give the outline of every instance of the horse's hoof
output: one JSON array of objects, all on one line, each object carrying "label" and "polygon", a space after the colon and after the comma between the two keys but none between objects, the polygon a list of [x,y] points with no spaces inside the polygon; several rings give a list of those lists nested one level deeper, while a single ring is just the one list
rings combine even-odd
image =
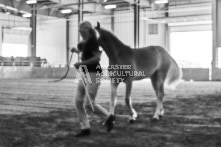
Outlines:
[{"label": "horse's hoof", "polygon": [[160,114],[159,119],[163,119],[163,116],[161,115]]},{"label": "horse's hoof", "polygon": [[132,123],[136,122],[136,120],[130,119],[129,118],[128,123],[134,124]]},{"label": "horse's hoof", "polygon": [[158,122],[159,120],[160,119],[153,118],[152,117],[151,122],[155,123],[153,122]]}]

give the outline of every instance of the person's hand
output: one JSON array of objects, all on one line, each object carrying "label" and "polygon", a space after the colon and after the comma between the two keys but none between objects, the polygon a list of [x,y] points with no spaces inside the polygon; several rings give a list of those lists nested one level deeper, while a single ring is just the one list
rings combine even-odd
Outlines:
[{"label": "person's hand", "polygon": [[71,50],[72,54],[73,52],[78,53],[78,51],[74,46]]},{"label": "person's hand", "polygon": [[79,69],[79,68],[81,64],[78,62],[74,64],[75,68],[78,69]]}]

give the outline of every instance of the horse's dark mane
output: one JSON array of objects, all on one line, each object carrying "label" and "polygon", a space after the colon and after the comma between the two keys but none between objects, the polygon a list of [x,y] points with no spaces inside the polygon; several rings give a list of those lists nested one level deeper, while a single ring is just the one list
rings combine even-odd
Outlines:
[{"label": "horse's dark mane", "polygon": [[128,45],[124,44],[121,40],[117,39],[119,38],[117,37],[111,32],[102,28],[99,29],[101,30],[103,35],[106,35],[102,37],[106,37],[110,36],[112,40],[114,40],[115,43],[119,45],[123,46],[129,49],[131,49]]}]

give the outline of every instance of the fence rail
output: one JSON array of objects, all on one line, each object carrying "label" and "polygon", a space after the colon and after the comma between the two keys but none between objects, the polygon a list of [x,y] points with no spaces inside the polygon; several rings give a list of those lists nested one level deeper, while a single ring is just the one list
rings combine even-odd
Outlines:
[{"label": "fence rail", "polygon": [[34,61],[30,62],[29,61],[17,62],[11,62],[7,61],[9,62],[1,61],[0,60],[0,64],[2,67],[7,66],[23,66],[38,67],[47,67],[47,63],[45,62],[38,61],[32,62]]},{"label": "fence rail", "polygon": [[14,57],[16,58],[12,57],[4,57],[0,56],[0,66],[24,66],[39,67],[43,67],[47,66],[47,61],[46,59],[42,59],[39,57]]}]

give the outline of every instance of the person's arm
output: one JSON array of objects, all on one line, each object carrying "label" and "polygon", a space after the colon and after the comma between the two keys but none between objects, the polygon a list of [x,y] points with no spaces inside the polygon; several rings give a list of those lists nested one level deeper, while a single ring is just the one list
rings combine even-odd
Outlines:
[{"label": "person's arm", "polygon": [[72,54],[73,52],[79,54],[80,52],[77,48],[73,47],[71,50]]},{"label": "person's arm", "polygon": [[77,44],[77,48],[73,47],[71,50],[72,54],[74,52],[78,54],[84,50],[86,43],[85,41],[81,41]]},{"label": "person's arm", "polygon": [[94,52],[93,53],[93,57],[89,59],[85,60],[81,62],[75,63],[74,66],[78,69],[80,65],[91,65],[92,64],[100,61],[101,52],[100,51],[96,52],[98,51]]}]

